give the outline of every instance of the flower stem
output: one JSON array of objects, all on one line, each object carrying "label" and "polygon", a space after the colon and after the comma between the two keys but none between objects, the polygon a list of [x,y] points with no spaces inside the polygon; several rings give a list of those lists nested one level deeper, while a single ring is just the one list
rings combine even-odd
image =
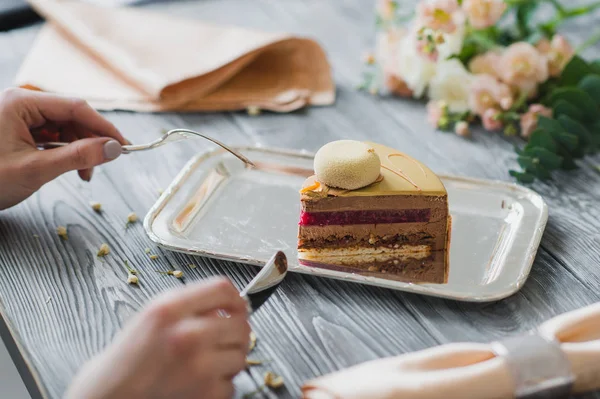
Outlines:
[{"label": "flower stem", "polygon": [[599,41],[600,41],[600,30],[596,30],[596,32],[592,35],[584,42],[576,48],[575,53],[579,54],[595,44]]}]

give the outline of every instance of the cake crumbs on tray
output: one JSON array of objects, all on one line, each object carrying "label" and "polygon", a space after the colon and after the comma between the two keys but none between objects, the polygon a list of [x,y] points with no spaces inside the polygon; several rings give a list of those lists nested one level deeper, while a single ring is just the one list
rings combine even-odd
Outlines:
[{"label": "cake crumbs on tray", "polygon": [[59,237],[64,240],[68,240],[68,235],[67,228],[64,226],[59,226],[56,228],[56,232]]},{"label": "cake crumbs on tray", "polygon": [[97,253],[97,257],[103,257],[109,254],[110,253],[110,249],[107,243],[102,243]]}]

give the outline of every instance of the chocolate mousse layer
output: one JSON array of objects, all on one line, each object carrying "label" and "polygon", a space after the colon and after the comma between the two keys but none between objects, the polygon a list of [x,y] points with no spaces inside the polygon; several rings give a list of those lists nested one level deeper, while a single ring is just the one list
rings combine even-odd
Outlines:
[{"label": "chocolate mousse layer", "polygon": [[313,260],[299,259],[300,264],[310,267],[315,267],[344,272],[350,272],[366,276],[369,276],[404,282],[417,283],[427,283],[442,284],[447,283],[448,273],[447,267],[448,265],[443,251],[435,251],[428,257],[421,259],[397,259],[385,262],[372,262],[358,266],[339,265],[323,263]]}]

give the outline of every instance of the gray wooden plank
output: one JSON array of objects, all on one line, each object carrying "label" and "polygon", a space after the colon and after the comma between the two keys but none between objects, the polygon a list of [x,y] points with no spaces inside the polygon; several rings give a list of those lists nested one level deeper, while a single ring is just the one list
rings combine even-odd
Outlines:
[{"label": "gray wooden plank", "polygon": [[[551,220],[529,282],[519,294],[498,303],[481,305],[465,304],[302,276],[293,275],[253,319],[253,326],[260,338],[254,357],[275,360],[269,366],[252,368],[249,374],[239,376],[240,394],[259,384],[265,368],[281,372],[288,385],[280,397],[296,396],[304,380],[369,359],[422,349],[436,344],[467,339],[483,342],[530,328],[553,315],[598,300],[592,288],[598,280],[597,253],[588,248],[598,241],[597,209],[592,206],[598,193],[598,175],[589,169],[562,175],[553,184],[535,186],[551,204]],[[200,142],[191,147],[180,146],[142,154],[99,168],[91,185],[80,183],[71,175],[49,185],[27,203],[0,215],[0,236],[10,235],[11,239],[0,246],[0,280],[11,284],[0,284],[0,299],[9,298],[4,308],[53,397],[59,396],[78,366],[107,343],[129,315],[162,290],[180,283],[151,274],[138,291],[124,286],[116,259],[99,265],[93,256],[96,245],[105,239],[115,246],[121,256],[129,256],[145,270],[154,268],[139,250],[151,245],[138,227],[122,232],[124,217],[131,209],[142,215],[179,169],[196,152],[210,147]],[[352,90],[361,69],[360,54],[372,44],[372,3],[357,0],[344,2],[216,0],[167,4],[168,13],[271,30],[283,29],[319,38],[329,52],[340,93],[335,107],[305,110],[288,115],[266,114],[254,118],[241,113],[200,115],[109,113],[109,117],[135,142],[155,137],[162,128],[186,126],[201,129],[230,144],[253,144],[313,150],[328,141],[344,137],[373,140],[392,145],[418,157],[437,171],[508,180],[505,169],[515,163],[510,141],[498,135],[479,132],[469,141],[434,131],[425,124],[422,104],[405,100],[375,98]],[[240,287],[257,270],[251,267],[163,252],[162,265],[194,263],[200,267],[185,271],[191,281],[215,274],[229,275]],[[36,27],[0,36],[0,48],[7,49],[0,60],[1,82],[7,85],[36,33]],[[78,235],[69,244],[58,241],[53,232],[54,224],[69,221]],[[86,206],[89,199],[101,200],[107,210],[100,223]],[[48,294],[63,298],[54,308],[39,303]],[[66,362],[60,363],[54,352],[70,345]],[[87,319],[83,326],[75,326],[68,321],[85,314]],[[45,336],[46,329],[58,323],[58,332]],[[40,244],[30,242],[31,235],[40,234]],[[65,340],[66,344],[57,348],[57,340]],[[39,287],[34,296],[27,288]],[[57,321],[63,311],[69,316]]]}]

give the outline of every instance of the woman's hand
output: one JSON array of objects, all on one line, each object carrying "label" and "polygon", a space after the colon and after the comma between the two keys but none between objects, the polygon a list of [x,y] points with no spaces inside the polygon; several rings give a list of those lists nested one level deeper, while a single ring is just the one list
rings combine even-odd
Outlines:
[{"label": "woman's hand", "polygon": [[[49,181],[70,170],[78,170],[81,178],[87,181],[91,180],[93,167],[117,158],[121,153],[121,145],[127,142],[112,123],[106,120],[83,100],[63,97],[21,89],[9,89],[0,94],[0,185],[2,192],[0,199],[0,209],[5,209],[20,202],[28,197]],[[74,143],[61,148],[40,151],[36,149],[35,141],[61,141]]]},{"label": "woman's hand", "polygon": [[[250,328],[247,319],[246,303],[228,280],[216,279],[206,282],[188,286],[184,289],[168,292],[154,301],[118,334],[110,347],[86,364],[72,384],[67,394],[67,399],[124,399],[161,398],[196,399],[202,398],[219,399],[232,398],[234,391],[232,378],[246,367]],[[219,316],[219,310],[225,311],[230,317]]]}]

